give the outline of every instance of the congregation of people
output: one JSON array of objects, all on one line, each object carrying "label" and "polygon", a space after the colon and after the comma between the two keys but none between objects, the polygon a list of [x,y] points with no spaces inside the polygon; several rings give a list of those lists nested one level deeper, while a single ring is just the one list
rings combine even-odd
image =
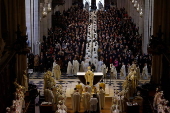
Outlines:
[{"label": "congregation of people", "polygon": [[[120,9],[114,8],[115,7],[103,11],[99,9],[94,17],[97,17],[97,26],[93,33],[97,33],[93,40],[95,47],[97,43],[97,63],[95,64],[91,61],[85,63],[86,50],[89,46],[88,35],[89,31],[88,30],[89,26],[92,24],[91,19],[89,21],[89,12],[85,10],[79,6],[74,6],[65,11],[61,14],[62,22],[54,28],[48,30],[48,36],[43,36],[43,41],[41,44],[41,51],[40,55],[33,55],[31,52],[28,56],[28,65],[30,69],[34,69],[34,72],[47,72],[44,75],[44,94],[46,102],[50,102],[53,106],[53,111],[56,111],[56,113],[67,113],[67,107],[65,106],[66,98],[66,93],[62,85],[56,85],[56,80],[60,80],[61,73],[65,73],[68,75],[75,75],[79,72],[91,73],[90,76],[94,72],[103,72],[103,78],[106,78],[109,73],[111,79],[118,79],[118,74],[120,79],[125,79],[122,86],[122,91],[119,92],[115,90],[114,95],[112,100],[111,113],[120,113],[126,111],[125,105],[129,98],[134,96],[136,92],[136,88],[140,79],[149,79],[149,75],[151,66],[151,56],[142,54],[141,48],[142,46],[142,36],[138,34],[138,29],[134,23],[132,22],[132,18],[128,16],[128,15],[124,8]],[[72,107],[74,112],[80,112],[80,103],[82,103],[84,108],[84,112],[89,112],[100,113],[102,108],[104,110],[105,100],[105,83],[101,82],[98,87],[93,85],[93,79],[90,78],[85,85],[81,85],[80,81],[75,87],[74,91],[71,95],[72,101]],[[136,99],[142,101],[142,98],[139,93],[135,98]],[[92,70],[86,70],[89,65]]]},{"label": "congregation of people", "polygon": [[139,33],[139,30],[133,22],[131,16],[130,18],[124,8],[118,9],[114,7],[113,7],[109,9],[104,11],[99,10],[97,13],[98,22],[97,23],[97,30],[99,47],[98,52],[99,60],[102,60],[103,62],[110,71],[111,65],[113,66],[114,65],[116,69],[116,71],[121,73],[122,68],[126,67],[124,68],[126,69],[124,73],[128,73],[128,66],[132,64],[134,60],[138,65],[140,70],[141,74],[146,62],[149,73],[151,72],[151,56],[149,55],[142,54],[142,37]]}]

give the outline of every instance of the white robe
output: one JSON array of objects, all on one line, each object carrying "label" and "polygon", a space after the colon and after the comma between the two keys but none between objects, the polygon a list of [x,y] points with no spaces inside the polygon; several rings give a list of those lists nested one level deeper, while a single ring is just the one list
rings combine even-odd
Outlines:
[{"label": "white robe", "polygon": [[100,89],[99,92],[99,96],[101,103],[101,108],[104,108],[105,102],[105,91],[102,89]]},{"label": "white robe", "polygon": [[54,67],[56,66],[56,62],[53,62],[52,74],[53,76],[54,72]]},{"label": "white robe", "polygon": [[73,66],[69,60],[67,68],[67,74],[70,75],[72,74],[72,68]]},{"label": "white robe", "polygon": [[77,73],[79,70],[79,62],[77,60],[73,60],[73,74],[76,75],[77,75]]},{"label": "white robe", "polygon": [[113,78],[117,79],[117,71],[114,65],[110,66],[111,68],[111,75],[110,73],[111,79],[115,79]]},{"label": "white robe", "polygon": [[89,63],[86,61],[84,65],[84,71],[87,72],[88,70]]},{"label": "white robe", "polygon": [[148,70],[147,66],[144,66],[142,73],[143,80],[144,79],[148,79]]},{"label": "white robe", "polygon": [[103,64],[101,68],[102,68],[103,76],[106,77],[107,69],[105,64]]},{"label": "white robe", "polygon": [[76,112],[80,111],[80,104],[81,96],[79,92],[75,92],[73,95],[73,101],[72,99],[73,103],[73,111],[75,112],[78,111]]},{"label": "white robe", "polygon": [[126,77],[126,72],[125,65],[122,65],[121,69],[120,70],[120,76],[122,77]]},{"label": "white robe", "polygon": [[91,98],[90,101],[91,111],[96,111],[97,109],[97,105],[98,101],[97,98]]},{"label": "white robe", "polygon": [[80,67],[80,72],[85,72],[85,65],[84,61],[82,61]]},{"label": "white robe", "polygon": [[85,111],[90,111],[90,104],[91,94],[89,92],[85,92],[83,95],[83,106]]},{"label": "white robe", "polygon": [[97,72],[102,72],[102,66],[103,62],[101,61],[99,61],[98,64],[97,68]]}]

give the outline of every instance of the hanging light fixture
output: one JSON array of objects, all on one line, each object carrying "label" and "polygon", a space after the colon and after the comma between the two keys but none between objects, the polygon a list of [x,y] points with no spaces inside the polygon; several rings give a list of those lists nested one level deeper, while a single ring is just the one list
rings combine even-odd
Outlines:
[{"label": "hanging light fixture", "polygon": [[139,4],[138,2],[137,11],[138,13],[139,11]]},{"label": "hanging light fixture", "polygon": [[49,13],[50,11],[51,13],[51,5],[52,4],[48,3],[48,9],[47,7]]},{"label": "hanging light fixture", "polygon": [[142,9],[141,7],[140,16],[141,18],[143,15]]},{"label": "hanging light fixture", "polygon": [[136,3],[135,2],[135,0],[132,0],[132,4]]},{"label": "hanging light fixture", "polygon": [[135,1],[134,6],[135,9],[137,6],[137,1]]},{"label": "hanging light fixture", "polygon": [[42,17],[45,18],[47,16],[47,12],[45,7],[43,7]]}]

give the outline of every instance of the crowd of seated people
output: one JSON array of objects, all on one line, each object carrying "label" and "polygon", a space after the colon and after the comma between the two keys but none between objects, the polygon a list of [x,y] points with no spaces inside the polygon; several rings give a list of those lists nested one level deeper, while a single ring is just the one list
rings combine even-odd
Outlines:
[{"label": "crowd of seated people", "polygon": [[98,19],[97,26],[98,37],[99,49],[98,51],[99,59],[103,59],[104,65],[105,63],[108,68],[112,63],[116,68],[119,73],[121,67],[123,62],[126,66],[129,64],[131,65],[134,60],[139,66],[140,70],[141,73],[145,63],[147,63],[150,74],[151,60],[151,56],[149,55],[142,54],[142,35],[140,35],[137,27],[133,22],[132,18],[128,15],[124,8],[118,9],[114,7],[104,11],[98,11],[97,16]]},{"label": "crowd of seated people", "polygon": [[[29,64],[28,64],[30,68],[34,68],[35,72],[37,70],[41,71],[39,72],[43,72],[46,70],[51,69],[54,59],[55,59],[60,66],[61,70],[62,71],[66,72],[68,61],[73,61],[73,59],[77,59],[80,63],[83,59],[83,58],[85,55],[86,42],[87,36],[87,28],[88,24],[89,14],[86,10],[84,10],[79,6],[75,6],[68,9],[68,10],[63,12],[62,17],[63,18],[62,22],[60,26],[55,26],[55,28],[51,29],[48,30],[48,36],[43,36],[43,41],[41,44],[41,53],[39,56],[37,55],[30,54],[28,57]],[[37,69],[37,66],[38,64],[39,69]],[[36,65],[36,61],[37,63],[37,65]]]}]

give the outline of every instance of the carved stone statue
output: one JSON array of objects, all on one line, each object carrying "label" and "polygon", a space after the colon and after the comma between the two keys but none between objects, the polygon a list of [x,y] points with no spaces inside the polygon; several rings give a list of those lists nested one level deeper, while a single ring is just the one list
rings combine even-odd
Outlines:
[{"label": "carved stone statue", "polygon": [[86,85],[88,81],[90,84],[88,85],[93,86],[94,73],[90,70],[90,67],[88,67],[88,71],[86,72],[84,78],[85,76],[86,83]]}]

